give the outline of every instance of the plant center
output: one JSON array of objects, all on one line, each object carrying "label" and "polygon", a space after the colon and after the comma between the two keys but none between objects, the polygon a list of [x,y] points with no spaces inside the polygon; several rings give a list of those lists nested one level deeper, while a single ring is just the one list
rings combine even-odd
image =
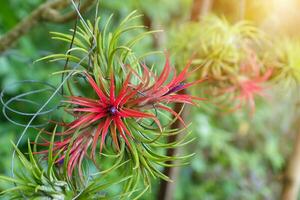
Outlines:
[{"label": "plant center", "polygon": [[118,110],[117,109],[115,106],[111,106],[111,108],[110,106],[108,110],[110,114],[114,116],[115,115],[116,115]]}]

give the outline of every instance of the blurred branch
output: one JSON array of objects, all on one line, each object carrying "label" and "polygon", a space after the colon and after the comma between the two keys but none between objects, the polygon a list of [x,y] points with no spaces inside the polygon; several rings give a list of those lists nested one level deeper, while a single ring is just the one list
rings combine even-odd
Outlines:
[{"label": "blurred branch", "polygon": [[211,9],[213,2],[213,0],[193,0],[192,10],[191,13],[191,18],[190,16],[191,21],[196,21],[198,20],[200,16],[204,16],[208,14]]},{"label": "blurred branch", "polygon": [[240,14],[239,18],[241,18],[238,20],[244,20],[245,18],[246,3],[246,0],[240,0]]},{"label": "blurred branch", "polygon": [[191,21],[196,21],[200,18],[199,17],[201,11],[201,7],[203,3],[203,0],[193,0],[192,8],[190,17]]},{"label": "blurred branch", "polygon": [[[31,30],[35,26],[39,23],[45,21],[55,23],[65,23],[72,20],[76,18],[77,14],[75,10],[70,11],[64,14],[60,14],[60,10],[66,9],[70,4],[70,0],[54,0],[52,1],[48,1],[41,5],[30,13],[29,15],[20,22],[11,30],[0,38],[0,53],[3,52],[12,46],[14,42]],[[95,0],[85,0],[80,7],[80,12],[84,12],[92,5]]]},{"label": "blurred branch", "polygon": [[[144,16],[143,17],[143,23],[146,28],[150,30],[154,30],[153,25],[153,21],[149,15],[145,12],[143,12]],[[159,46],[159,41],[157,37],[153,34],[152,33],[153,43],[153,48],[157,49]]]},{"label": "blurred branch", "polygon": [[[210,10],[212,6],[213,2],[213,0],[193,0],[192,7],[191,6],[190,20],[193,21],[197,21],[199,20],[199,16],[203,16],[207,14]],[[175,183],[171,183],[163,180],[161,180],[160,186],[158,191],[157,200],[171,200],[173,199]],[[172,168],[165,167],[163,172],[166,176],[170,177],[171,180],[176,180],[176,179],[178,175],[178,168],[170,167]],[[177,154],[178,150],[179,149],[168,149],[166,155],[171,157]],[[172,125],[171,129],[180,129],[182,125],[180,121],[178,120]],[[175,141],[178,140],[177,135],[172,135],[174,136],[169,136],[168,141],[170,143]],[[176,103],[174,107],[174,111],[178,113],[179,113],[181,109],[181,105],[177,103]],[[184,107],[182,113],[182,117],[184,121],[188,112],[187,107]],[[184,90],[183,89],[182,94],[184,94],[188,91]]]},{"label": "blurred branch", "polygon": [[[161,180],[161,181],[157,197],[157,200],[172,200],[174,194],[175,182],[171,183],[164,180]],[[165,167],[163,172],[166,176],[170,177],[171,180],[175,181],[178,175],[178,168],[170,167]],[[175,156],[178,152],[180,150],[173,148],[169,148],[166,153],[166,155],[171,157]],[[171,129],[179,129],[183,128],[182,125],[182,121],[181,123],[178,119],[171,125]],[[181,112],[182,106],[179,102],[174,105],[174,112],[179,113]],[[172,135],[168,137],[168,143],[172,143],[178,140],[178,135]],[[187,113],[187,104],[183,109],[181,116],[183,120],[185,120]],[[182,94],[186,94],[186,90],[183,90],[179,92]],[[175,163],[168,162],[168,164],[173,164]]]},{"label": "blurred branch", "polygon": [[295,141],[293,148],[293,151],[288,161],[283,180],[283,184],[281,196],[281,200],[297,200],[298,198],[299,189],[300,185],[300,128],[299,123],[300,117],[297,117],[295,121],[297,128],[298,132],[296,136]]}]

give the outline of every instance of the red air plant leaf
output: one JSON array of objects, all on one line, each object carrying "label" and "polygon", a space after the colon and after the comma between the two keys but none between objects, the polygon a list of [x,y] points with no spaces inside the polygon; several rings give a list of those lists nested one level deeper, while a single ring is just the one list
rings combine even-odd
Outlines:
[{"label": "red air plant leaf", "polygon": [[[165,104],[172,103],[180,103],[195,104],[194,100],[203,100],[199,98],[184,94],[176,94],[176,92],[187,88],[204,80],[201,80],[190,83],[184,83],[185,79],[193,72],[189,72],[190,63],[186,65],[182,72],[176,75],[176,70],[170,66],[169,60],[167,56],[165,67],[159,77],[143,66],[143,73],[141,77],[137,72],[130,68],[130,71],[121,85],[121,87],[117,92],[116,90],[114,73],[111,73],[109,84],[109,89],[105,91],[99,87],[93,77],[86,73],[85,75],[90,86],[97,95],[97,98],[93,99],[85,97],[74,96],[70,96],[66,102],[72,105],[71,113],[76,117],[72,122],[60,125],[64,126],[67,130],[55,134],[64,136],[64,140],[59,142],[54,142],[54,148],[55,152],[61,151],[66,152],[71,141],[75,141],[71,147],[70,160],[68,164],[68,174],[71,175],[75,165],[81,164],[83,156],[87,155],[87,150],[90,146],[90,157],[94,160],[97,146],[99,143],[99,153],[102,151],[107,135],[110,134],[115,147],[119,150],[120,146],[119,144],[120,140],[124,140],[128,148],[130,148],[130,142],[128,141],[134,137],[126,123],[126,119],[134,119],[137,121],[145,118],[153,120],[161,132],[163,128],[158,118],[153,113],[153,104],[156,109],[160,109],[168,112],[183,123],[183,119],[178,114]],[[139,84],[133,84],[130,77],[134,75],[139,79]],[[64,159],[65,155],[63,155],[56,161],[59,162]],[[171,71],[173,73],[172,80],[168,81]],[[42,145],[49,145],[47,142]],[[73,137],[78,134],[75,139]]]},{"label": "red air plant leaf", "polygon": [[227,88],[222,91],[224,93],[235,93],[235,100],[237,103],[233,111],[238,109],[245,105],[249,106],[251,115],[255,112],[255,96],[265,96],[265,88],[266,88],[265,84],[269,79],[272,74],[272,69],[268,69],[264,72],[261,71],[261,66],[255,54],[250,51],[248,57],[242,64],[240,68],[239,73],[236,77],[232,78],[231,79],[232,86]]}]

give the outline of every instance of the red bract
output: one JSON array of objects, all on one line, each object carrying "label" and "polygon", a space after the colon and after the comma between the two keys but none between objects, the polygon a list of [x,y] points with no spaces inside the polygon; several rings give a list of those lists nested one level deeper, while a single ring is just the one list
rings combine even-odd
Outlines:
[{"label": "red bract", "polygon": [[[54,143],[54,149],[56,152],[60,151],[67,152],[68,145],[75,135],[78,134],[75,139],[70,152],[70,163],[68,163],[68,172],[70,176],[74,168],[74,163],[81,164],[82,158],[87,152],[87,148],[91,145],[91,157],[94,161],[97,144],[100,144],[100,154],[105,143],[105,140],[109,132],[115,146],[118,150],[121,137],[130,149],[130,144],[129,139],[134,137],[130,131],[126,122],[127,118],[139,120],[145,118],[152,119],[162,132],[162,127],[158,118],[152,113],[153,108],[164,110],[172,114],[183,123],[185,123],[180,116],[169,107],[163,104],[175,102],[191,104],[194,104],[194,100],[202,100],[199,98],[184,94],[177,94],[175,93],[202,81],[197,81],[190,83],[184,83],[185,79],[189,76],[191,72],[187,72],[190,66],[190,62],[177,77],[176,70],[171,68],[168,57],[164,68],[159,77],[150,72],[146,66],[143,66],[143,75],[139,76],[137,72],[130,68],[130,70],[117,93],[116,89],[114,73],[111,73],[108,90],[104,89],[104,83],[99,80],[99,86],[96,82],[88,73],[85,73],[90,86],[97,95],[97,99],[75,96],[71,96],[67,102],[72,105],[71,113],[77,118],[73,121],[66,124],[60,124],[67,128],[64,132],[56,133],[56,135],[68,136],[63,141]],[[131,81],[133,75],[139,80],[139,84],[133,84]],[[169,74],[173,72],[173,78],[168,82]],[[63,156],[56,161],[60,161],[65,158]]]},{"label": "red bract", "polygon": [[[169,59],[167,56],[166,63],[162,72],[159,77],[155,75],[149,71],[147,67],[143,64],[143,78],[137,75],[141,83],[134,89],[138,89],[140,91],[141,97],[132,100],[127,103],[130,104],[141,104],[139,105],[162,103],[167,103],[174,102],[181,103],[194,104],[193,100],[202,100],[204,99],[188,95],[180,94],[176,93],[187,88],[193,85],[204,81],[204,79],[195,81],[190,83],[185,83],[186,78],[190,76],[195,70],[190,72],[188,71],[192,62],[189,62],[177,77],[176,70],[170,66]],[[168,78],[171,73],[174,73],[172,78],[168,83]],[[152,84],[151,79],[154,79],[154,84]]]},{"label": "red bract", "polygon": [[233,86],[229,87],[224,91],[227,92],[232,92],[236,93],[236,98],[238,101],[238,103],[234,110],[239,109],[242,105],[247,104],[250,108],[251,113],[252,115],[255,111],[255,97],[258,96],[265,96],[264,92],[265,86],[266,81],[271,77],[272,71],[273,70],[269,69],[264,73],[261,72],[260,65],[255,54],[251,53],[245,63],[243,63],[240,69],[238,76],[234,79],[231,81],[235,84]]}]

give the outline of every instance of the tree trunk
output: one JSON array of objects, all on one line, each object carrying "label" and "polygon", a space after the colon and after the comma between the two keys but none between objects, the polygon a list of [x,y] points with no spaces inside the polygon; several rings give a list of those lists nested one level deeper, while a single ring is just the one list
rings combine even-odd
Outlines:
[{"label": "tree trunk", "polygon": [[298,130],[298,132],[294,146],[293,151],[289,159],[286,170],[284,176],[283,183],[283,187],[281,196],[281,200],[296,200],[298,196],[300,183],[300,130]]},{"label": "tree trunk", "polygon": [[[173,198],[174,193],[174,189],[176,185],[176,180],[179,172],[179,168],[175,167],[171,168],[167,167],[165,167],[164,172],[164,174],[171,178],[174,182],[172,183],[162,180],[158,191],[157,200],[172,200]],[[213,0],[193,0],[193,2],[191,10],[190,20],[193,21],[198,21],[200,16],[205,16],[210,10],[212,6]],[[178,153],[178,149],[168,149],[167,153],[165,154],[168,156],[173,156],[177,154]],[[172,129],[178,128],[180,129],[182,125],[180,121],[178,120],[173,124],[172,125]],[[181,109],[181,104],[175,104],[174,109],[175,112],[179,113]],[[176,134],[175,136],[171,136],[168,138],[168,142],[172,142],[176,141],[178,136]],[[182,112],[182,117],[184,121],[188,112],[186,106]],[[186,93],[185,89],[184,91],[183,89],[182,94]]]},{"label": "tree trunk", "polygon": [[212,7],[213,1],[214,0],[193,0],[193,3],[190,17],[191,21],[198,21],[200,16],[201,17],[207,15],[210,11]]},{"label": "tree trunk", "polygon": [[[173,198],[173,192],[176,185],[176,178],[178,175],[178,168],[176,167],[165,167],[163,173],[172,179],[175,182],[169,182],[162,180],[161,179],[160,187],[158,193],[157,200],[172,200]],[[179,153],[177,148],[171,148],[167,150],[166,155],[169,156],[174,156]],[[178,119],[171,125],[171,129],[179,129],[183,128],[181,123]],[[182,106],[180,103],[176,103],[174,107],[174,111],[177,113],[180,113]],[[172,135],[168,137],[168,142],[171,143],[177,140],[178,139],[178,135]],[[186,107],[184,107],[181,115],[182,119],[185,119],[186,113]],[[187,92],[184,90],[180,92],[182,93],[180,94],[184,94]],[[167,163],[171,164],[170,162]]]}]

